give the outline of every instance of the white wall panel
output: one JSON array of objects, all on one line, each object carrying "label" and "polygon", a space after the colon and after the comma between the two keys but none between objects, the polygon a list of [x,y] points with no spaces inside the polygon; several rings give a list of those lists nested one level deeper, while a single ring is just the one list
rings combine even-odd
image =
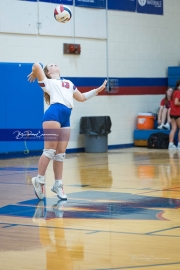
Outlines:
[{"label": "white wall panel", "polygon": [[[179,58],[178,54],[180,43],[180,35],[178,29],[180,22],[179,15],[171,13],[171,9],[165,8],[164,16],[158,16],[117,11],[108,11],[108,39],[109,37],[108,46],[108,59],[109,76],[126,77],[167,77],[167,67],[171,65],[179,65]],[[170,6],[178,6],[179,5],[176,0],[172,0]],[[170,3],[166,0],[164,2],[165,7]],[[118,69],[120,61],[123,65]],[[116,26],[116,32],[115,29],[115,24]]]},{"label": "white wall panel", "polygon": [[75,36],[78,37],[94,38],[101,39],[106,39],[106,10],[96,9],[87,8],[83,8],[75,7]]},{"label": "white wall panel", "polygon": [[[39,30],[39,34],[42,35],[55,36],[59,36],[72,37],[73,35],[73,16],[71,20],[66,23],[60,23],[55,20],[54,15],[54,9],[56,8],[57,4],[53,4],[49,3],[39,2],[39,22],[41,23],[41,27]],[[72,11],[73,7],[72,6],[68,6]]]},{"label": "white wall panel", "polygon": [[31,34],[38,34],[38,30],[36,24],[38,20],[38,14],[37,3],[33,2],[20,1],[10,0],[0,0],[0,32],[9,33]]},{"label": "white wall panel", "polygon": [[[105,10],[88,9],[76,7],[71,21],[66,24],[61,24],[55,21],[53,15],[56,4],[39,3],[40,21],[43,27],[39,29],[40,35],[30,35],[27,25],[28,17],[28,12],[33,13],[34,28],[37,34],[36,21],[37,23],[37,10],[33,11],[35,4],[27,1],[5,0],[0,0],[0,31],[8,28],[9,32],[0,34],[0,60],[6,62],[40,62],[44,64],[56,62],[60,67],[62,77],[102,77],[106,76],[106,52],[105,27],[106,23],[105,16]],[[179,17],[180,0],[164,0],[164,16],[158,16],[117,11],[108,10],[108,69],[110,77],[130,78],[167,77],[167,67],[179,65],[180,61],[180,15]],[[138,112],[145,112],[149,111],[156,112],[163,95],[113,96],[98,96],[91,99],[84,103],[75,102],[75,107],[72,113],[71,124],[73,130],[74,136],[69,143],[68,148],[84,147],[83,136],[79,134],[79,121],[82,116],[110,115],[112,122],[112,132],[108,136],[108,144],[113,145],[129,143],[133,142],[133,132]],[[82,50],[80,55],[63,55],[63,43],[72,43],[70,42],[80,43]],[[21,31],[26,28],[24,33],[14,34],[16,31]],[[18,4],[17,12],[14,3]],[[75,37],[73,30],[75,28]],[[75,25],[73,25],[75,19]]]}]

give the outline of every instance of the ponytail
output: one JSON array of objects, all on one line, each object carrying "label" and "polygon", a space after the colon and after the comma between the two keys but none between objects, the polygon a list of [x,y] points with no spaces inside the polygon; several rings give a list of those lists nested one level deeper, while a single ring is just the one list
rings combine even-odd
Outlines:
[{"label": "ponytail", "polygon": [[[46,92],[44,92],[44,99],[46,103],[46,104],[50,105],[50,95]],[[44,68],[44,72],[47,78],[50,79],[52,78],[48,75],[49,70],[48,69],[46,65]]]}]

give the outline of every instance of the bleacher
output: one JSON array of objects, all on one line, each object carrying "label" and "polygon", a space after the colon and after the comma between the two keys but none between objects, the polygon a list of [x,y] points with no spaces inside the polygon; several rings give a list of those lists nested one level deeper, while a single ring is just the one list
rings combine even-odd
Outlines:
[{"label": "bleacher", "polygon": [[[148,130],[142,129],[135,129],[133,135],[134,141],[134,145],[137,146],[147,146],[147,141],[151,134],[156,133],[160,133],[158,132],[169,134],[171,130],[167,130],[163,129],[161,130],[157,129],[157,121],[155,121],[154,125],[154,129],[146,129]],[[180,78],[180,66],[171,66],[173,67],[168,67],[168,87],[170,87],[174,88],[176,84],[177,80],[179,80]],[[176,132],[175,139],[175,144],[177,144],[178,140],[178,132]]]}]

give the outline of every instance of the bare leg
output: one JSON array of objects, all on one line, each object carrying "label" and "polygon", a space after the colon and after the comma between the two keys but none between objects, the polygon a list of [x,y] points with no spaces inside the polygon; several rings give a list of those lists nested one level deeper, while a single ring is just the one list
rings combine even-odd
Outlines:
[{"label": "bare leg", "polygon": [[55,180],[55,184],[53,186],[51,190],[55,193],[56,193],[58,198],[62,200],[67,200],[67,196],[64,192],[62,180],[63,166],[63,162],[64,154],[66,150],[70,135],[70,128],[63,128],[60,130],[59,139],[56,150],[56,154],[53,161],[53,167]]},{"label": "bare leg", "polygon": [[[68,143],[70,135],[70,128],[62,128],[61,130],[59,139],[56,150],[56,154],[62,153],[61,154],[65,153]],[[55,180],[58,180],[62,179],[63,167],[63,162],[59,162],[55,160],[53,160],[53,167]]]},{"label": "bare leg", "polygon": [[172,128],[170,133],[169,136],[169,143],[173,143],[174,141],[175,131],[176,133],[177,127],[176,120],[172,118],[171,121]]},{"label": "bare leg", "polygon": [[178,145],[180,142],[180,118],[178,118],[177,120],[176,118],[176,123],[179,130],[178,135]]},{"label": "bare leg", "polygon": [[55,180],[62,180],[63,166],[63,162],[58,162],[54,160],[53,161],[53,166],[54,176]]},{"label": "bare leg", "polygon": [[50,161],[51,160],[42,154],[39,160],[38,165],[38,174],[44,176],[48,165]]},{"label": "bare leg", "polygon": [[[50,161],[50,159],[44,155],[42,154],[39,160],[38,167],[38,174],[44,176],[48,165]],[[48,130],[48,133],[52,132],[54,135],[56,129],[59,133],[60,125],[58,122],[54,121],[47,121],[43,123],[43,128],[44,130]],[[45,140],[44,144],[44,148],[47,149],[52,149],[56,150],[58,143],[58,141],[51,141]]]},{"label": "bare leg", "polygon": [[[38,173],[37,177],[33,177],[32,180],[32,182],[36,196],[41,200],[44,199],[44,191],[45,177],[45,173],[48,165],[51,159],[52,158],[53,158],[58,142],[58,134],[60,129],[60,125],[58,122],[54,121],[47,121],[43,123],[43,128],[45,137],[44,138],[44,148],[48,150],[50,150],[46,152],[47,156],[45,156],[45,153],[41,155],[41,156],[38,163]],[[57,134],[57,138],[54,136],[53,135],[53,134]],[[52,140],[51,137],[54,137]],[[47,135],[47,140],[46,138]],[[49,140],[48,138],[49,135]]]},{"label": "bare leg", "polygon": [[171,124],[170,111],[170,109],[168,109],[167,116],[167,121],[170,125]]},{"label": "bare leg", "polygon": [[161,124],[165,124],[167,117],[168,109],[167,108],[163,108],[162,113]]}]

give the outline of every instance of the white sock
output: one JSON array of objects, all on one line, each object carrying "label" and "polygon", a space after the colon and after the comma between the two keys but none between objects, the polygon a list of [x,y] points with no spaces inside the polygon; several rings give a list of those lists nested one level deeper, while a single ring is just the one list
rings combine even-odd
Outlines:
[{"label": "white sock", "polygon": [[172,143],[174,142],[171,142],[170,141],[169,146],[174,144]]},{"label": "white sock", "polygon": [[55,185],[59,185],[58,186],[63,184],[62,180],[55,180]]},{"label": "white sock", "polygon": [[45,176],[39,175],[38,173],[37,178],[40,183],[46,182],[45,181]]},{"label": "white sock", "polygon": [[180,142],[178,142],[178,146],[180,146]]}]

